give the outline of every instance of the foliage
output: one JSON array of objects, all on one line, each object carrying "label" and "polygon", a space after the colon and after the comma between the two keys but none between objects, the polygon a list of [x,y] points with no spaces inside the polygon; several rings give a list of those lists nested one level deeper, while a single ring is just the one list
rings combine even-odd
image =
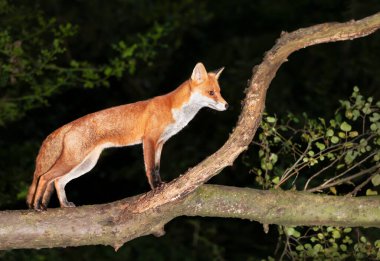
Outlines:
[{"label": "foliage", "polygon": [[[353,91],[348,100],[340,100],[340,105],[336,111],[333,119],[327,120],[323,118],[310,118],[305,112],[300,118],[290,113],[283,120],[267,114],[263,117],[258,141],[254,143],[258,148],[259,167],[253,167],[251,171],[255,174],[257,183],[267,189],[291,188],[314,192],[323,192],[335,195],[351,195],[364,194],[368,196],[377,195],[380,176],[380,101],[376,101],[371,97],[365,98],[359,91],[359,87],[354,87]],[[356,229],[356,237],[351,228],[321,227],[285,227],[279,226],[279,239],[276,254],[279,259],[305,260],[309,258],[316,260],[345,260],[353,257],[357,260],[363,260],[380,258],[380,249],[379,240],[369,241],[360,229]],[[274,260],[271,256],[268,260]]]},{"label": "foliage", "polygon": [[[380,101],[375,102],[372,97],[366,98],[361,95],[358,87],[355,87],[349,99],[340,101],[340,106],[336,111],[333,119],[327,120],[320,118],[309,118],[305,112],[300,118],[290,113],[282,120],[275,117],[267,115],[263,117],[259,139],[255,144],[258,148],[258,157],[260,161],[260,167],[253,167],[252,171],[256,176],[256,180],[263,188],[288,188],[292,187],[308,191],[326,191],[331,194],[344,194],[348,193],[355,195],[360,192],[363,187],[367,188],[367,195],[377,194],[376,187],[379,183],[380,151]],[[368,185],[372,180],[372,186]]]},{"label": "foliage", "polygon": [[[304,228],[286,227],[278,226],[280,242],[277,247],[278,252],[282,246],[282,253],[278,253],[279,260],[287,259],[298,260],[345,260],[352,258],[355,260],[378,260],[380,257],[380,239],[370,243],[367,237],[363,235],[359,229],[331,227],[316,227]],[[266,260],[275,260],[272,256]]]},{"label": "foliage", "polygon": [[113,77],[120,78],[126,73],[133,74],[136,70],[137,63],[142,62],[150,66],[157,53],[157,49],[165,47],[160,41],[170,30],[168,26],[156,23],[143,34],[137,34],[134,42],[126,42],[122,40],[111,46],[115,54],[106,64],[96,64],[73,57],[70,51],[70,39],[78,33],[79,28],[69,22],[60,24],[55,18],[47,18],[40,9],[31,11],[30,7],[13,5],[5,0],[0,1],[2,19],[0,23],[0,91],[0,126],[4,126],[8,122],[18,120],[29,110],[39,106],[47,104],[49,97],[69,87],[78,87],[91,88],[101,86],[109,86],[109,80]]}]

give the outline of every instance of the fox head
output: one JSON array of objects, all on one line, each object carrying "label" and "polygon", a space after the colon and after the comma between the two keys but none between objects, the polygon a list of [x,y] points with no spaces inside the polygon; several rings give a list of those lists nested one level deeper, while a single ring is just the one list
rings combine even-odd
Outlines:
[{"label": "fox head", "polygon": [[219,111],[223,111],[228,108],[228,104],[221,95],[218,79],[220,75],[224,69],[224,67],[212,72],[208,73],[202,63],[197,63],[193,70],[190,81],[193,102],[198,104],[203,107],[208,107]]}]

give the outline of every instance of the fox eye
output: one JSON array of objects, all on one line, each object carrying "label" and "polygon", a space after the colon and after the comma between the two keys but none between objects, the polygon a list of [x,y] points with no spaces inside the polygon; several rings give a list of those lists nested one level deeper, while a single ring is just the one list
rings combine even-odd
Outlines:
[{"label": "fox eye", "polygon": [[215,93],[214,91],[209,91],[209,93],[212,97]]}]

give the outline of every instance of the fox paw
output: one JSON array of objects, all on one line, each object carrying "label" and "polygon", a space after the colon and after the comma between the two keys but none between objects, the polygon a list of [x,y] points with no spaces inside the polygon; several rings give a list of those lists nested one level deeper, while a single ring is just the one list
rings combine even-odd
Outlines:
[{"label": "fox paw", "polygon": [[47,207],[43,204],[38,204],[33,207],[35,211],[39,212],[46,211],[47,209]]},{"label": "fox paw", "polygon": [[65,204],[62,204],[61,207],[67,208],[76,207],[74,203],[72,202],[65,202]]}]

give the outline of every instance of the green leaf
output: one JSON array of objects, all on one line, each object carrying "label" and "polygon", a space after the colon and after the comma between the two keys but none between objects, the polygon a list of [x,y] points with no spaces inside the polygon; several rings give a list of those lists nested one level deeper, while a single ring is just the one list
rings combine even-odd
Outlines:
[{"label": "green leaf", "polygon": [[379,161],[380,159],[380,152],[378,152],[374,157],[373,159],[376,161]]},{"label": "green leaf", "polygon": [[79,63],[77,61],[73,60],[70,61],[70,66],[74,68],[78,68],[79,67]]},{"label": "green leaf", "polygon": [[19,192],[16,197],[18,200],[21,200],[26,198],[28,191],[28,187],[25,185]]},{"label": "green leaf", "polygon": [[380,185],[380,174],[376,174],[376,175],[372,177],[371,181],[374,186],[376,186]]},{"label": "green leaf", "polygon": [[370,114],[372,111],[370,107],[370,104],[369,103],[365,103],[363,110],[362,108],[363,113],[368,114]]},{"label": "green leaf", "polygon": [[371,122],[376,122],[380,120],[380,114],[376,112],[375,113],[374,112],[370,118],[369,118]]},{"label": "green leaf", "polygon": [[315,158],[311,158],[309,159],[310,161],[310,166],[312,166],[318,163],[318,159],[317,161]]},{"label": "green leaf", "polygon": [[352,128],[351,125],[344,121],[340,126],[340,129],[346,132],[351,131]]},{"label": "green leaf", "polygon": [[331,192],[335,195],[337,195],[337,191],[335,187],[331,187],[329,188]]},{"label": "green leaf", "polygon": [[278,158],[277,154],[273,153],[272,152],[269,158],[269,160],[273,163],[271,164],[275,164],[277,162]]},{"label": "green leaf", "polygon": [[297,238],[301,236],[300,232],[298,231],[293,227],[287,227],[285,230],[285,231],[287,235],[297,237]]},{"label": "green leaf", "polygon": [[365,102],[364,103],[363,96],[361,95],[357,95],[356,97],[355,104],[358,108],[362,108]]},{"label": "green leaf", "polygon": [[318,244],[314,245],[313,249],[318,252],[321,252],[323,250],[323,246],[321,244]]},{"label": "green leaf", "polygon": [[356,131],[351,131],[350,133],[349,131],[349,136],[350,138],[354,138],[354,137],[358,136],[359,133]]},{"label": "green leaf", "polygon": [[351,118],[355,121],[360,115],[360,111],[356,109],[352,111],[353,118]]},{"label": "green leaf", "polygon": [[347,246],[345,244],[341,244],[340,247],[341,250],[345,252],[347,251]]},{"label": "green leaf", "polygon": [[276,122],[276,118],[274,117],[268,116],[267,118],[266,116],[266,121],[270,123],[272,123]]},{"label": "green leaf", "polygon": [[366,195],[369,196],[373,196],[378,195],[377,191],[371,190],[372,189],[367,189],[366,191]]},{"label": "green leaf", "polygon": [[352,163],[358,155],[358,152],[357,151],[349,150],[345,156],[344,159],[346,164],[348,165]]},{"label": "green leaf", "polygon": [[104,71],[104,73],[107,77],[111,76],[113,71],[111,67],[106,67]]},{"label": "green leaf", "polygon": [[317,148],[321,151],[325,149],[326,148],[325,144],[318,142],[315,143],[315,144]]},{"label": "green leaf", "polygon": [[346,118],[351,119],[353,118],[353,114],[351,110],[346,110],[345,115]]},{"label": "green leaf", "polygon": [[347,228],[344,228],[343,232],[346,233],[350,233],[352,230],[353,229],[349,227],[345,227]]},{"label": "green leaf", "polygon": [[273,164],[270,162],[265,162],[265,159],[263,159],[261,163],[261,168],[264,170],[272,170],[273,168]]},{"label": "green leaf", "polygon": [[340,232],[337,230],[333,230],[332,235],[333,238],[340,238],[341,236]]},{"label": "green leaf", "polygon": [[275,184],[278,184],[280,180],[278,176],[277,176],[273,179],[272,178],[272,182]]},{"label": "green leaf", "polygon": [[330,139],[333,144],[335,144],[339,142],[339,138],[336,136],[332,136],[331,139]]},{"label": "green leaf", "polygon": [[86,81],[84,85],[85,88],[93,88],[94,87],[94,83],[90,81]]},{"label": "green leaf", "polygon": [[308,243],[307,243],[304,245],[305,249],[312,249],[312,245]]},{"label": "green leaf", "polygon": [[286,226],[285,231],[288,236],[292,236],[294,234],[295,230],[293,227],[287,227]]},{"label": "green leaf", "polygon": [[338,164],[336,168],[337,170],[342,168],[345,167],[345,164]]},{"label": "green leaf", "polygon": [[301,235],[302,234],[298,231],[296,229],[293,235],[294,237],[299,238]]},{"label": "green leaf", "polygon": [[334,131],[332,129],[328,129],[326,133],[326,136],[329,137],[333,136],[334,135]]},{"label": "green leaf", "polygon": [[343,139],[346,138],[346,134],[344,132],[340,132],[339,131],[338,136]]}]

